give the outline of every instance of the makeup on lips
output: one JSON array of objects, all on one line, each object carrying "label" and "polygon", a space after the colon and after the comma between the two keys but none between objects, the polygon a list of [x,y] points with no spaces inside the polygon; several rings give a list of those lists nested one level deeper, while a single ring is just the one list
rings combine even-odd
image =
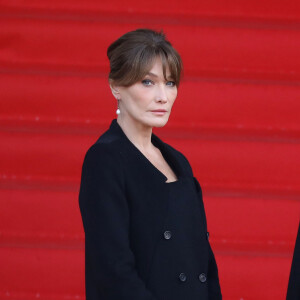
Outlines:
[{"label": "makeup on lips", "polygon": [[159,109],[155,110],[150,111],[156,115],[164,115],[167,111],[163,109]]}]

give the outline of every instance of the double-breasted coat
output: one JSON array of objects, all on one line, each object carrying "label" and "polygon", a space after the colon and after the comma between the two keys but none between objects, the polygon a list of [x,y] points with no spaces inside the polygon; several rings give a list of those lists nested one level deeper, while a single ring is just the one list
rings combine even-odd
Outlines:
[{"label": "double-breasted coat", "polygon": [[[208,240],[207,228],[201,189],[186,158],[181,153],[159,139],[156,135],[152,134],[151,141],[158,148],[177,176],[179,181],[183,179],[192,183],[199,206],[198,210],[190,213],[197,213],[201,225],[194,228],[195,232],[202,230],[207,238],[201,240],[201,252],[198,259],[202,266],[200,270],[190,267],[197,263],[187,253],[183,252],[179,259],[172,259],[173,255],[186,241],[181,240],[177,233],[166,230],[165,224],[169,208],[167,178],[130,142],[114,118],[109,128],[86,153],[83,164],[79,198],[79,202],[85,233],[85,261],[86,295],[87,300],[167,300],[222,299],[216,262]],[[158,263],[157,258],[165,258],[164,271],[162,276],[162,266]],[[158,292],[165,289],[165,295]]]}]

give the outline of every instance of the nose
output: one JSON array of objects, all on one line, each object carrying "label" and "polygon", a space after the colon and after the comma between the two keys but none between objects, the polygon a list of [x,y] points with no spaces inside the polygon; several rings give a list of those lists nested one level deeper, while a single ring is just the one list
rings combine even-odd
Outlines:
[{"label": "nose", "polygon": [[156,102],[165,103],[168,101],[167,92],[165,87],[164,85],[162,86],[158,86],[157,91],[156,98]]}]

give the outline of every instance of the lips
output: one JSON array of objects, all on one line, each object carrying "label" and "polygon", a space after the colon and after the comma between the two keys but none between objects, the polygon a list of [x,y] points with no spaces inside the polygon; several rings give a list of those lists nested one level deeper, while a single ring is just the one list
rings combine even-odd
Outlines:
[{"label": "lips", "polygon": [[151,112],[153,115],[161,117],[166,115],[167,114],[167,110],[163,109],[158,109],[156,110],[152,110]]}]

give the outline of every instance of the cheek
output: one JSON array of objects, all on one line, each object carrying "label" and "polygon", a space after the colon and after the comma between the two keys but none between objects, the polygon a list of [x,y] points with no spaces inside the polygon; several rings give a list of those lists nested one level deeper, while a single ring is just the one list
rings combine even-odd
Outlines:
[{"label": "cheek", "polygon": [[141,91],[135,90],[135,91],[129,94],[128,97],[128,98],[131,108],[136,109],[140,108],[144,106],[144,100],[143,93]]},{"label": "cheek", "polygon": [[174,103],[177,97],[177,88],[175,91],[171,91],[170,98],[168,99],[171,99],[172,105]]},{"label": "cheek", "polygon": [[148,107],[152,103],[154,96],[151,90],[149,90],[143,89],[145,90],[140,90],[139,92],[135,94],[135,103],[137,107],[143,109]]}]

